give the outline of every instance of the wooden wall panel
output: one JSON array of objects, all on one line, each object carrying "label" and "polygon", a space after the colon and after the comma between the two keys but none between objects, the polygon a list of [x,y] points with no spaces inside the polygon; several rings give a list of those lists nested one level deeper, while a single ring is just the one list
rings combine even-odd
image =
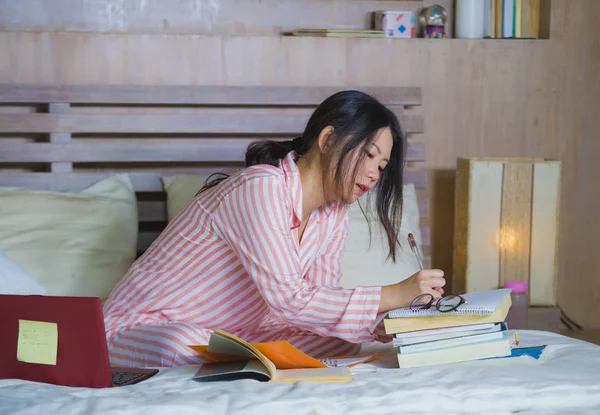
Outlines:
[{"label": "wooden wall panel", "polygon": [[[390,85],[422,87],[425,122],[426,167],[430,170],[432,199],[431,212],[433,265],[451,273],[452,263],[454,175],[456,157],[485,156],[515,156],[556,158],[563,161],[558,290],[559,304],[572,319],[586,327],[600,327],[600,316],[596,305],[600,300],[600,223],[596,219],[600,206],[600,194],[596,184],[600,176],[600,116],[600,30],[595,20],[600,13],[600,2],[596,0],[553,0],[550,40],[457,40],[333,39],[266,36],[229,36],[169,35],[167,30],[153,34],[48,33],[0,32],[0,82],[69,83],[240,85]],[[227,23],[216,18],[214,28]],[[4,7],[13,2],[3,0]]]}]

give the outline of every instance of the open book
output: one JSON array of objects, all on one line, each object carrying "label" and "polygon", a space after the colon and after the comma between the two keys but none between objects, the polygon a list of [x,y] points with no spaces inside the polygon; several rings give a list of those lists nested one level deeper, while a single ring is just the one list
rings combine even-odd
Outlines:
[{"label": "open book", "polygon": [[341,356],[318,360],[302,352],[285,340],[251,344],[236,336],[221,330],[215,330],[211,336],[208,345],[190,345],[189,347],[211,362],[203,364],[193,378],[202,381],[231,380],[248,378],[262,381],[281,382],[294,382],[302,380],[321,382],[344,382],[353,380],[349,367],[372,360],[377,355],[355,356]]}]

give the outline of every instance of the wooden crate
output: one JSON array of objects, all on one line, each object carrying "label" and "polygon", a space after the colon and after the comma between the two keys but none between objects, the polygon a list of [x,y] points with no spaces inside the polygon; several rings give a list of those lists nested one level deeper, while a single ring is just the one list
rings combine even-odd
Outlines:
[{"label": "wooden crate", "polygon": [[557,245],[561,170],[561,162],[547,159],[459,158],[457,164],[455,204],[455,234],[453,283],[456,292],[469,292],[487,290],[501,287],[506,280],[520,280],[528,283],[530,304],[536,306],[556,306]]}]

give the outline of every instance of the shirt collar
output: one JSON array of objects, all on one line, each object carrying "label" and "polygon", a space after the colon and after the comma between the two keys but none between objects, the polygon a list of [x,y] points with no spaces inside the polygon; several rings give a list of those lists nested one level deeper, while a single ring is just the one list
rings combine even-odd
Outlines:
[{"label": "shirt collar", "polygon": [[[299,169],[294,161],[299,157],[295,151],[290,151],[281,161],[280,166],[284,174],[285,181],[290,193],[294,218],[293,219],[292,228],[298,228],[301,224],[303,211],[302,198],[302,186]],[[320,207],[315,213],[317,222],[321,222],[327,219],[337,204],[335,201],[330,201]]]}]

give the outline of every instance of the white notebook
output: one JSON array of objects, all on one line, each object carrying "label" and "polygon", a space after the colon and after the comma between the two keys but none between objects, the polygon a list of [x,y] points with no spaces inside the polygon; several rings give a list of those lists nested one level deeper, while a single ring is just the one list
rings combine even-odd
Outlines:
[{"label": "white notebook", "polygon": [[439,312],[433,305],[431,308],[423,310],[412,310],[408,307],[392,310],[388,314],[388,318],[401,318],[424,317],[443,315],[465,315],[482,316],[489,315],[495,312],[498,307],[502,304],[507,295],[510,295],[511,289],[507,288],[501,289],[463,294],[461,295],[468,303],[460,305],[457,310],[449,312]]}]

